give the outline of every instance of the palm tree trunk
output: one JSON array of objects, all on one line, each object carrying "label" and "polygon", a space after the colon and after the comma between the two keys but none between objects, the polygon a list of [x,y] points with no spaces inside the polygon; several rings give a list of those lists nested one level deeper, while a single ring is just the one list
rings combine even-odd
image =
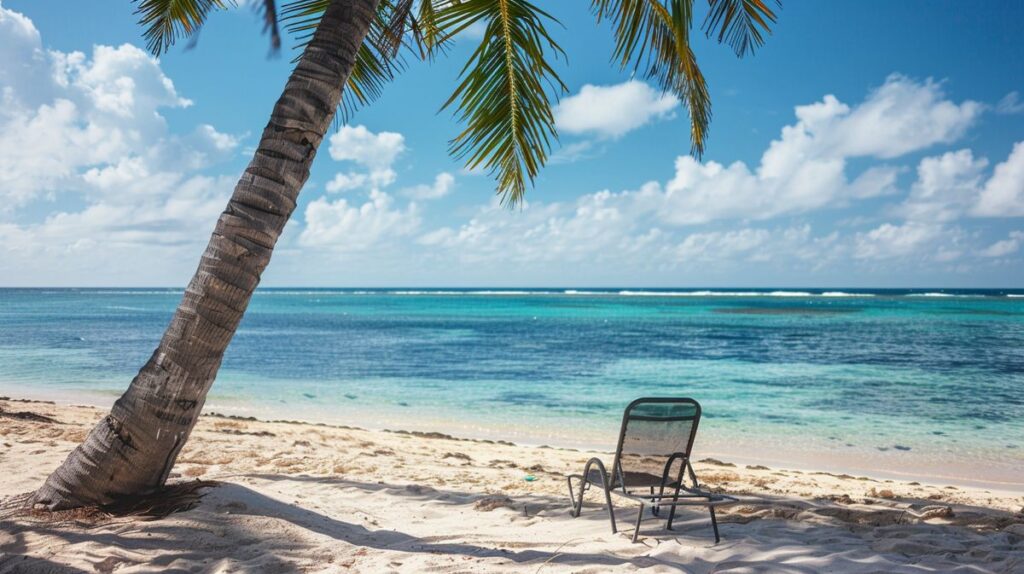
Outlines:
[{"label": "palm tree trunk", "polygon": [[309,175],[314,156],[331,123],[360,47],[374,18],[379,0],[333,0],[285,86],[255,153],[218,222],[199,265],[157,349],[107,415],[34,495],[35,505],[53,510],[109,503],[123,496],[146,494],[162,486],[194,426],[230,342],[271,255],[276,242],[295,207],[298,194]]}]

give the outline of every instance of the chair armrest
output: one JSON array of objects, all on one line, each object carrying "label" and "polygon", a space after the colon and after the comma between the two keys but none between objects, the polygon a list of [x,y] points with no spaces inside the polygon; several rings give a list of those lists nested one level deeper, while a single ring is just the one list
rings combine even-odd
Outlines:
[{"label": "chair armrest", "polygon": [[592,467],[595,466],[600,473],[602,480],[601,487],[606,487],[611,478],[608,474],[605,466],[602,460],[596,457],[592,457],[586,462],[582,476],[583,481],[588,482],[594,482],[590,480],[590,472]]}]

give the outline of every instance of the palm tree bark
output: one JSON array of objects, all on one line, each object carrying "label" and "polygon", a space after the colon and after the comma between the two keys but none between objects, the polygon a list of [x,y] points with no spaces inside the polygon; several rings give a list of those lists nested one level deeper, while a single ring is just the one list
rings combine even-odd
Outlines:
[{"label": "palm tree bark", "polygon": [[54,510],[109,503],[123,497],[153,492],[164,484],[179,453],[193,429],[226,350],[271,257],[274,246],[295,207],[298,194],[309,175],[314,156],[333,119],[358,50],[367,33],[380,0],[333,0],[285,86],[253,157],[218,222],[199,265],[157,349],[107,415],[36,492],[32,500],[37,506]]}]

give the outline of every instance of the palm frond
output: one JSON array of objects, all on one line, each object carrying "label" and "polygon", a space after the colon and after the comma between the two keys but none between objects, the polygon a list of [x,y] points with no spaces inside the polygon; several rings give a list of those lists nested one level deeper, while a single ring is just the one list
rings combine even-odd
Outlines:
[{"label": "palm frond", "polygon": [[467,127],[449,143],[452,154],[465,161],[468,169],[483,167],[496,176],[499,194],[506,205],[519,205],[525,193],[527,179],[532,183],[550,151],[552,140],[557,138],[550,95],[566,92],[566,87],[550,64],[548,56],[560,57],[565,54],[545,28],[545,22],[558,22],[553,17],[526,0],[463,0],[448,3],[436,11],[435,23],[443,38],[451,38],[479,22],[486,24],[483,38],[461,71],[460,82],[442,109],[452,106],[458,119]]},{"label": "palm frond", "polygon": [[144,29],[144,36],[147,47],[154,55],[159,55],[167,50],[180,38],[188,38],[194,36],[202,26],[212,10],[227,8],[233,0],[132,0],[137,5],[135,13],[139,18],[139,23]]},{"label": "palm frond", "polygon": [[275,0],[259,0],[255,6],[257,12],[264,22],[263,33],[269,33],[272,52],[276,53],[280,50],[281,40],[276,4]]},{"label": "palm frond", "polygon": [[437,24],[438,3],[443,6],[443,0],[420,0],[416,21],[417,41],[422,52],[428,57],[437,52],[444,50],[447,42]]},{"label": "palm frond", "polygon": [[[414,35],[415,22],[412,16],[413,0],[380,0],[377,13],[364,42],[357,51],[355,64],[343,94],[340,117],[342,121],[348,121],[357,109],[377,99],[381,94],[384,86],[406,67],[406,63],[401,48],[407,45],[407,38]],[[309,40],[319,24],[321,16],[331,0],[294,0],[283,5],[281,16],[286,23],[286,29],[297,36],[299,41],[298,47],[304,46]]]},{"label": "palm frond", "polygon": [[[709,12],[702,27],[705,33],[710,37],[717,31],[717,40],[731,47],[740,58],[764,44],[764,34],[770,34],[770,27],[777,19],[770,6],[770,0],[709,0]],[[780,2],[776,0],[775,4],[781,6]]]},{"label": "palm frond", "polygon": [[691,120],[691,153],[699,158],[703,153],[707,132],[711,117],[711,103],[706,83],[690,45],[689,31],[692,25],[692,0],[592,0],[592,8],[599,21],[606,19],[612,20],[615,37],[613,57],[623,69],[631,69],[656,82],[661,89],[674,94],[687,104]]}]

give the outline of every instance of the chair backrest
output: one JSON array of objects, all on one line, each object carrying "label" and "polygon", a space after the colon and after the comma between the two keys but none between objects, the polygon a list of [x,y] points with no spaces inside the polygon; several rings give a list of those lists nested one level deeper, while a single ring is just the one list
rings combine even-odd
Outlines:
[{"label": "chair backrest", "polygon": [[[681,476],[682,468],[675,464],[683,465],[690,456],[701,414],[701,408],[698,402],[689,398],[640,398],[627,405],[623,418],[612,473],[612,487],[626,490],[639,487],[658,486],[667,478],[666,482],[672,482]],[[680,469],[674,472],[669,466]]]}]

